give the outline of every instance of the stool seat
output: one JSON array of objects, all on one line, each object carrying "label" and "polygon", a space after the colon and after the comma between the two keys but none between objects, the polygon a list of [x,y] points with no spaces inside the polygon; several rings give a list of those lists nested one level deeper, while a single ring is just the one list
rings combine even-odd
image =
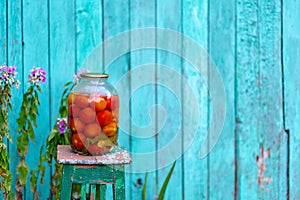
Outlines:
[{"label": "stool seat", "polygon": [[96,156],[86,156],[77,154],[72,151],[70,145],[58,145],[57,150],[57,159],[58,163],[63,164],[63,171],[62,184],[61,199],[67,200],[71,198],[72,184],[81,184],[81,199],[86,199],[87,190],[90,197],[89,199],[96,199],[97,185],[99,186],[100,190],[100,199],[105,199],[106,193],[106,184],[112,184],[113,188],[113,199],[124,200],[125,198],[124,164],[131,164],[131,157],[127,151],[120,147],[116,146],[112,152],[107,154]]},{"label": "stool seat", "polygon": [[128,152],[121,147],[117,146],[113,149],[113,151],[107,154],[96,156],[87,156],[74,153],[69,145],[58,145],[57,150],[57,157],[58,163],[63,164],[70,164],[97,165],[113,165],[130,164],[131,162],[131,158]]}]

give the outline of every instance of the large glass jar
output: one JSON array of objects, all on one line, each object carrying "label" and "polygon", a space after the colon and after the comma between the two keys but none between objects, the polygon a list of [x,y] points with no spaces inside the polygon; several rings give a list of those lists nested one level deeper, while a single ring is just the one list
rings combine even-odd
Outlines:
[{"label": "large glass jar", "polygon": [[110,152],[117,143],[118,135],[119,102],[119,98],[116,91],[111,84],[107,82],[108,74],[92,73],[85,73],[80,75],[80,80],[73,89],[68,98],[68,122],[70,130],[70,134],[69,137],[71,146],[74,152],[86,155],[98,155]]}]

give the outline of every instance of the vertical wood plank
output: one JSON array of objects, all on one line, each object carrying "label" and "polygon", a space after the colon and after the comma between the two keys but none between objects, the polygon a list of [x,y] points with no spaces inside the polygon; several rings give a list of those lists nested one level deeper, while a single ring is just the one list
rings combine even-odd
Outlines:
[{"label": "vertical wood plank", "polygon": [[257,84],[257,80],[259,80],[259,57],[257,56],[259,52],[258,23],[258,1],[237,0],[236,3],[237,26],[236,45],[237,58],[236,65],[236,116],[237,154],[237,175],[238,179],[237,188],[237,199],[258,199],[258,190],[257,177],[258,171],[256,161],[256,157],[259,153],[260,145],[261,142],[257,134],[259,121],[258,116],[260,115],[259,108],[259,87]]},{"label": "vertical wood plank", "polygon": [[93,183],[90,187],[90,200],[96,200],[96,185],[94,184]]},{"label": "vertical wood plank", "polygon": [[[1,1],[0,4],[0,8],[2,8],[3,9],[0,15],[0,25],[1,23],[0,30],[0,65],[5,64],[3,63],[7,64],[8,60],[7,52],[8,48],[7,33],[7,14],[8,16],[7,7],[7,1]],[[9,141],[6,139],[5,143],[8,149],[7,150],[9,155]],[[3,194],[1,190],[0,196],[1,194],[0,199],[3,199]]]},{"label": "vertical wood plank", "polygon": [[101,184],[100,187],[100,200],[105,200],[106,199],[106,195],[107,185],[105,185]]},{"label": "vertical wood plank", "polygon": [[[76,6],[75,4],[76,10],[76,65],[76,69],[79,69],[82,63],[88,54],[98,45],[102,42],[102,5],[101,0],[97,1],[76,0]],[[99,68],[102,66],[96,66]],[[92,65],[91,68],[92,70]]]},{"label": "vertical wood plank", "polygon": [[86,191],[87,192],[86,188],[86,184],[81,184],[81,199],[86,200],[86,193],[87,195]]},{"label": "vertical wood plank", "polygon": [[[282,160],[280,157],[281,146],[282,139],[284,135],[283,118],[283,108],[282,85],[282,68],[280,60],[281,58],[281,3],[278,1],[272,0],[274,1],[260,1],[259,24],[260,50],[259,48],[260,56],[260,72],[259,76],[260,96],[260,112],[259,135],[262,139],[264,149],[270,151],[270,158],[265,159],[265,164],[266,168],[263,177],[258,176],[258,180],[261,180],[259,194],[260,192],[260,198],[269,199],[286,199],[286,184],[280,186],[280,170],[285,169],[286,167],[286,160]],[[270,183],[268,185],[268,178],[270,179]],[[259,162],[257,162],[259,167],[260,167]]]},{"label": "vertical wood plank", "polygon": [[[9,117],[10,122],[9,127],[10,133],[12,137],[12,141],[17,141],[17,126],[15,122],[18,116],[18,114],[22,100],[23,91],[24,86],[23,77],[23,51],[22,42],[23,38],[22,29],[22,9],[21,0],[17,1],[7,1],[8,11],[7,9],[8,25],[7,29],[8,33],[8,50],[7,48],[8,53],[7,64],[16,66],[18,71],[17,79],[21,81],[21,87],[17,90],[12,90],[12,101],[13,109]],[[12,145],[9,145],[10,165],[10,170],[13,176],[12,189],[15,193],[14,187],[15,189],[16,170],[19,160],[17,154],[16,144]]]},{"label": "vertical wood plank", "polygon": [[56,115],[58,112],[59,103],[61,95],[62,87],[65,83],[72,80],[75,72],[75,43],[76,39],[75,28],[75,19],[74,15],[75,11],[75,6],[73,1],[49,1],[49,8],[50,44],[50,74],[50,85],[51,83],[50,91],[51,95],[50,99],[51,111],[51,119],[50,124],[53,125],[56,120]]},{"label": "vertical wood plank", "polygon": [[[130,76],[131,90],[133,94],[131,98],[131,107],[132,133],[141,137],[131,137],[131,152],[138,153],[155,152],[156,146],[155,134],[156,132],[155,115],[156,117],[155,111],[151,110],[151,107],[155,105],[155,71],[154,67],[155,59],[155,50],[147,50],[143,49],[130,53],[130,66],[131,74]],[[130,28],[135,29],[155,26],[155,1],[135,0],[130,0]],[[131,193],[132,195],[130,199],[141,199],[142,185],[138,185],[138,180],[142,180],[141,182],[144,184],[145,173],[132,173],[131,176],[132,183],[131,183]],[[155,193],[156,175],[152,168],[148,170],[147,192],[147,196],[149,199],[153,197]],[[155,42],[155,38],[146,38],[142,33],[136,38],[131,38],[130,43],[132,47],[137,42],[143,44],[152,39],[153,45]],[[145,80],[145,74],[147,77],[147,81],[151,84],[139,88],[139,84]],[[131,167],[134,172],[142,163],[132,162]],[[143,167],[147,169],[147,163],[155,163],[156,159],[154,155],[153,160],[148,159],[147,162],[143,163]],[[134,70],[138,67],[144,67],[140,70],[145,73],[134,73]],[[141,66],[146,64],[151,64],[151,67]],[[135,161],[135,154],[132,154],[132,160]],[[139,89],[136,91],[132,91],[134,87]],[[135,128],[134,126],[138,126],[140,128]]]},{"label": "vertical wood plank", "polygon": [[0,25],[1,23],[0,30],[0,64],[6,63],[7,61],[7,15],[8,13],[6,9],[7,9],[7,1],[1,1],[0,3],[0,7],[2,10],[1,14],[0,15]]},{"label": "vertical wood plank", "polygon": [[[48,21],[47,4],[38,1],[34,2],[26,0],[23,0],[23,31],[24,53],[24,86],[27,88],[29,85],[25,82],[27,82],[27,76],[30,70],[33,66],[42,67],[46,70],[47,74],[47,78],[45,83],[41,84],[41,88],[43,93],[39,95],[40,99],[39,116],[37,120],[38,127],[35,134],[35,141],[29,144],[29,150],[26,159],[29,169],[33,169],[37,166],[39,161],[36,153],[46,140],[47,135],[46,133],[50,131],[50,118],[49,114],[50,108],[49,101],[50,97],[49,84],[49,70],[48,61],[49,57],[48,46]],[[41,199],[46,199],[48,195],[49,191],[50,183],[50,178],[47,173],[45,177],[45,182],[43,186],[37,181],[37,190],[39,193]],[[30,183],[28,180],[26,187],[26,198],[32,199],[32,195],[30,191]]]},{"label": "vertical wood plank", "polygon": [[[166,145],[170,143],[174,137],[178,134],[181,139],[176,142],[177,147],[171,147],[177,149],[168,149],[168,154],[157,154],[158,180],[158,188],[160,189],[170,169],[172,163],[167,167],[162,168],[161,163],[164,163],[164,160],[171,157],[175,159],[173,155],[174,151],[182,151],[182,105],[181,83],[182,69],[182,60],[180,56],[176,56],[170,52],[157,50],[157,63],[165,65],[172,71],[168,74],[165,74],[163,69],[158,65],[156,75],[157,84],[156,88],[157,92],[157,104],[162,106],[164,108],[164,112],[158,108],[157,113],[157,123],[161,124],[164,121],[163,127],[158,127],[157,134],[157,150],[161,149]],[[181,0],[167,0],[165,1],[156,1],[157,17],[156,24],[158,28],[162,28],[171,29],[180,32],[182,31],[181,22]],[[180,157],[177,162],[171,178],[165,195],[165,199],[183,199],[182,182],[183,179],[182,174],[182,160]],[[157,43],[163,43],[166,48],[172,47],[176,44],[181,45],[182,41],[174,41],[174,38],[169,38],[162,36],[162,38],[157,38]],[[179,79],[171,81],[171,84],[164,87],[160,86],[164,79],[170,79],[170,77],[178,77],[177,74],[179,74]]]},{"label": "vertical wood plank", "polygon": [[237,127],[239,155],[238,176],[242,175],[240,182],[239,192],[240,198],[250,198],[271,199],[282,199],[285,195],[286,185],[280,185],[282,176],[279,170],[286,167],[286,160],[281,160],[280,155],[282,150],[281,145],[283,134],[282,91],[282,78],[280,58],[280,40],[281,36],[280,17],[280,3],[275,1],[259,2],[238,1],[237,8],[238,19],[237,24],[237,78]]},{"label": "vertical wood plank", "polygon": [[[74,169],[74,166],[72,165],[65,165],[63,166],[62,179],[61,195],[61,199],[70,199],[72,195],[72,182],[71,177],[73,173]],[[85,189],[85,185],[82,184],[81,191],[84,185],[84,188]],[[84,195],[85,193],[86,191],[84,190]]]},{"label": "vertical wood plank", "polygon": [[[232,11],[235,9],[234,0],[225,1],[210,1],[209,6],[209,54],[216,65],[222,77],[226,92],[226,120],[221,134],[219,140],[208,156],[209,158],[209,199],[234,199],[235,181],[235,168],[234,164],[235,158],[235,104],[234,100],[235,96],[234,84],[235,78],[234,76],[235,72],[234,66],[235,52],[235,37],[233,33],[235,32],[235,13]],[[214,85],[214,77],[209,77],[209,84]]]},{"label": "vertical wood plank", "polygon": [[[203,142],[207,133],[208,124],[207,113],[208,112],[207,105],[208,103],[207,88],[200,74],[189,64],[184,62],[183,66],[184,76],[193,89],[198,101],[198,105],[200,109],[199,118],[194,120],[199,120],[199,128],[192,144],[184,154],[184,199],[207,199],[208,197],[207,192],[208,184],[208,161],[207,157],[202,159],[199,158],[200,146]],[[194,40],[202,47],[204,51],[207,51],[208,43],[208,0],[197,1],[189,0],[187,1],[182,1],[182,10],[183,14],[182,23],[182,31],[184,35]],[[193,125],[196,122],[189,119],[190,113],[185,109],[183,111],[183,120],[184,142],[186,144],[190,143],[191,138],[187,136],[189,126]],[[183,108],[187,108],[191,109],[192,103],[187,93],[187,86],[183,86]],[[183,56],[185,53],[187,47],[183,47]],[[195,52],[195,56],[199,56],[199,52]]]},{"label": "vertical wood plank", "polygon": [[50,123],[52,127],[56,120],[61,96],[63,87],[65,83],[72,80],[76,69],[75,66],[75,52],[76,54],[75,47],[76,36],[75,31],[75,8],[74,1],[51,1],[49,0],[48,4],[49,20],[48,24],[49,28],[49,43],[50,55],[49,64],[50,86],[50,118]]},{"label": "vertical wood plank", "polygon": [[[125,31],[128,31],[129,27],[129,0],[121,1],[122,0],[113,1],[107,0],[103,0],[103,17],[104,23],[103,21],[104,40],[105,40]],[[108,52],[105,45],[104,47],[104,68],[105,66],[104,72],[109,74],[109,78],[108,81],[115,87],[122,76],[128,72],[129,68],[129,58],[128,54],[121,56],[117,60],[112,63],[106,63],[108,62],[106,58],[111,57],[109,56],[115,52]],[[130,134],[120,129],[118,131],[119,136],[118,141],[119,145],[130,149]],[[116,88],[118,93],[120,97],[120,106],[124,105],[130,102],[123,102],[122,97],[129,96],[129,89],[119,90]],[[127,198],[130,199],[130,186],[131,186],[129,173],[126,173],[126,191],[128,191],[126,194]],[[124,46],[128,46],[129,42],[129,38],[126,39],[117,45],[121,46],[115,46],[116,49],[121,48]],[[107,193],[107,197],[112,200],[112,193],[108,189]],[[128,117],[129,113],[124,113],[124,115],[120,112],[120,121],[125,120],[121,117],[126,115]],[[130,88],[130,84],[128,79],[127,85],[123,85],[122,88]],[[129,123],[124,121],[123,123]],[[122,122],[118,122],[121,124]],[[125,170],[128,171],[128,169]]]},{"label": "vertical wood plank", "polygon": [[284,81],[284,91],[285,125],[285,129],[289,131],[289,136],[289,172],[289,195],[290,199],[295,200],[299,198],[300,194],[300,190],[299,186],[300,180],[300,176],[298,166],[299,166],[300,144],[300,137],[299,133],[300,127],[300,100],[299,89],[300,79],[298,74],[300,73],[300,67],[299,69],[300,61],[299,55],[300,49],[300,25],[298,20],[300,5],[300,1],[290,1],[284,0],[282,5],[283,13],[283,51]]}]

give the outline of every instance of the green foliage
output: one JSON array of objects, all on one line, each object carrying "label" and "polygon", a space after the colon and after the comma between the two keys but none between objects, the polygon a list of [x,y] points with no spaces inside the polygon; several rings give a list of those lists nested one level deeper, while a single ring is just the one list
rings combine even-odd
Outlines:
[{"label": "green foliage", "polygon": [[144,184],[142,190],[142,200],[146,200],[146,192],[148,177],[148,172],[146,172]]},{"label": "green foliage", "polygon": [[[165,193],[170,179],[174,170],[176,163],[176,162],[175,160],[165,180],[164,181],[163,185],[160,191],[157,199],[159,200],[163,200],[164,198]],[[146,190],[148,178],[148,172],[146,172],[145,179],[142,191],[142,200],[146,200]]]},{"label": "green foliage", "polygon": [[164,198],[165,192],[170,179],[175,167],[176,162],[175,160],[166,178],[160,191],[159,194],[158,200],[163,200]]},{"label": "green foliage", "polygon": [[[44,152],[42,147],[40,151],[40,157],[38,166],[33,170],[31,172],[30,187],[33,194],[33,198],[35,198],[35,194],[37,194],[37,183],[39,179],[42,185],[45,172],[46,169],[45,164],[47,162],[50,167],[54,158],[55,162],[57,158],[57,145],[64,145],[69,144],[68,133],[61,134],[57,127],[55,123],[52,129],[49,134],[46,141],[46,152]],[[60,195],[61,182],[62,178],[62,165],[56,162],[55,166],[55,170],[52,175],[51,186],[51,193],[49,198],[50,200],[54,194],[56,199],[59,199]],[[70,92],[74,86],[74,82],[69,82],[64,85],[64,90],[61,97],[59,111],[57,118],[62,118],[67,117],[68,113],[68,96]]]},{"label": "green foliage", "polygon": [[40,104],[39,100],[38,91],[41,92],[40,85],[34,84],[28,88],[26,92],[23,96],[23,99],[20,112],[19,113],[19,117],[16,121],[18,125],[18,133],[20,134],[17,139],[17,145],[18,155],[20,158],[20,162],[17,168],[17,172],[19,175],[19,187],[24,187],[27,181],[28,168],[25,162],[25,157],[28,151],[29,142],[35,140],[34,128],[37,128],[37,122],[36,122],[38,114],[38,107]]},{"label": "green foliage", "polygon": [[19,180],[21,185],[25,185],[27,181],[28,172],[28,168],[27,164],[23,161],[22,161],[18,164],[17,168],[17,172],[20,176],[20,179]]},{"label": "green foliage", "polygon": [[10,171],[9,170],[9,157],[5,141],[6,137],[9,141],[11,141],[11,137],[9,133],[8,124],[8,110],[12,108],[11,103],[11,85],[6,84],[4,85],[0,85],[0,188],[3,192],[4,199],[6,199],[12,195],[11,191],[12,175]]}]

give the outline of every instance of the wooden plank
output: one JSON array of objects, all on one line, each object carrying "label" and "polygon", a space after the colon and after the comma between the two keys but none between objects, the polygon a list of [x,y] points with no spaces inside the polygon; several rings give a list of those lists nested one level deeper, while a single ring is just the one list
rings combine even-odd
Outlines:
[{"label": "wooden plank", "polygon": [[[157,50],[157,63],[167,66],[167,67],[158,66],[156,73],[156,82],[157,98],[156,103],[161,107],[157,107],[157,150],[161,149],[168,144],[177,136],[179,139],[175,141],[165,154],[157,153],[157,163],[158,189],[162,187],[164,180],[170,169],[172,162],[169,163],[168,167],[164,167],[165,159],[168,158],[177,159],[178,151],[181,156],[182,154],[183,135],[182,126],[182,90],[181,86],[182,66],[182,61],[180,56],[176,56],[170,52]],[[168,0],[164,1],[156,1],[156,12],[157,16],[156,25],[157,27],[171,29],[180,32],[182,31],[181,22],[181,1],[177,0]],[[181,184],[183,180],[182,173],[182,158],[178,159],[174,170],[166,191],[165,199],[183,199],[183,188]],[[157,39],[157,43],[162,43],[167,50],[173,48],[176,44],[181,45],[182,41],[172,38],[164,37],[167,35],[162,35]],[[168,85],[162,87],[161,84],[166,80],[171,80]],[[166,73],[165,69],[169,69],[169,73]],[[161,109],[162,106],[164,110]]]},{"label": "wooden plank", "polygon": [[[1,23],[0,30],[0,65],[5,64],[3,63],[7,64],[8,54],[7,56],[8,50],[8,40],[7,35],[8,37],[7,30],[8,32],[7,21],[7,13],[8,15],[7,8],[7,1],[1,1],[0,4],[0,8],[2,8],[3,9],[0,15],[0,25]],[[9,152],[9,141],[6,139],[4,142],[7,148],[8,154]],[[3,199],[3,191],[1,191],[0,195],[1,193],[0,199]]]},{"label": "wooden plank", "polygon": [[[209,6],[209,55],[214,62],[217,68],[221,74],[226,92],[226,120],[220,137],[215,146],[209,154],[209,181],[208,185],[209,191],[209,199],[234,199],[235,181],[235,167],[233,164],[235,160],[235,84],[235,76],[234,78],[235,71],[234,67],[235,53],[235,38],[233,33],[235,32],[235,14],[233,11],[235,8],[235,1],[233,0],[225,1],[210,1]],[[212,87],[214,85],[215,77],[209,76],[209,83]],[[210,109],[215,109],[210,105]]]},{"label": "wooden plank", "polygon": [[288,179],[289,189],[289,195],[290,199],[298,199],[300,195],[300,190],[299,186],[300,180],[300,176],[298,166],[299,166],[300,144],[300,134],[299,136],[300,126],[299,122],[300,118],[300,98],[299,94],[300,90],[299,86],[300,80],[299,76],[300,70],[299,66],[300,62],[299,56],[293,56],[299,54],[300,50],[300,25],[298,19],[300,6],[300,1],[290,1],[284,0],[282,5],[283,21],[283,60],[284,72],[284,91],[285,125],[285,129],[289,131],[288,133],[289,141],[289,175]]},{"label": "wooden plank", "polygon": [[74,168],[74,166],[70,165],[64,165],[63,167],[62,182],[61,195],[61,199],[69,199],[71,198],[72,188],[72,182],[73,184],[72,176]]},{"label": "wooden plank", "polygon": [[[155,152],[156,146],[156,141],[155,137],[156,129],[155,110],[153,111],[151,107],[155,105],[155,70],[154,66],[155,60],[155,50],[149,50],[143,49],[130,53],[130,79],[131,87],[130,89],[132,94],[131,99],[131,132],[133,136],[131,139],[131,152],[139,154],[146,153]],[[155,186],[156,182],[156,174],[153,168],[151,170],[152,165],[146,163],[156,163],[156,157],[154,156],[142,163],[135,158],[135,154],[134,153],[132,159],[137,161],[132,163],[131,170],[132,168],[131,181],[131,193],[132,195],[130,199],[140,199],[142,192],[142,185],[138,183],[145,184],[145,173],[134,173],[141,166],[148,171],[147,192],[147,197],[152,198],[157,191]],[[130,0],[130,28],[135,29],[155,26],[155,1],[150,1]],[[143,45],[150,40],[154,44],[156,39],[152,38],[149,38],[141,33],[136,37],[130,39],[131,46],[137,43]],[[152,66],[144,66],[149,63]],[[134,92],[134,88],[139,88]],[[145,79],[145,75],[147,76],[147,80]]]},{"label": "wooden plank", "polygon": [[[24,85],[23,76],[24,71],[23,70],[23,61],[22,42],[23,38],[22,31],[22,9],[21,0],[17,1],[7,1],[8,10],[7,11],[7,16],[8,28],[7,26],[8,36],[7,40],[8,44],[7,50],[8,52],[7,65],[16,65],[18,73],[17,79],[21,81],[21,85],[19,90],[12,90],[12,100],[13,110],[9,116],[9,122],[10,120],[9,127],[10,133],[12,137],[12,141],[17,141],[17,125],[14,121],[18,118],[18,114],[22,101],[23,89]],[[10,170],[13,176],[11,189],[15,192],[14,187],[15,189],[16,177],[17,177],[16,170],[19,160],[17,154],[16,144],[12,145],[9,145],[10,165]]]},{"label": "wooden plank", "polygon": [[[278,62],[281,58],[281,3],[278,1],[272,0],[274,1],[264,1],[260,2],[259,22],[260,56],[260,72],[259,76],[260,96],[260,120],[258,134],[262,139],[263,144],[262,148],[270,151],[270,158],[265,160],[265,169],[264,174],[258,174],[259,188],[260,186],[259,197],[262,199],[286,199],[286,184],[280,185],[280,169],[286,169],[287,160],[283,160],[280,158],[281,150],[281,139],[285,133],[283,130],[283,112],[282,79],[282,67],[280,62]],[[257,163],[260,168],[262,163]],[[287,152],[285,148],[284,153]],[[267,182],[269,178],[270,183]]]},{"label": "wooden plank", "polygon": [[51,119],[50,123],[51,125],[55,123],[58,111],[59,103],[61,96],[62,86],[67,82],[72,80],[75,72],[75,43],[76,39],[75,28],[75,18],[74,14],[75,10],[73,1],[49,1],[49,12],[50,44],[49,48],[50,48],[49,74],[51,78],[50,97],[50,101],[51,111],[50,113]]},{"label": "wooden plank", "polygon": [[8,13],[6,9],[7,9],[7,1],[1,1],[0,4],[0,8],[2,8],[2,11],[0,15],[0,25],[1,23],[0,32],[0,64],[6,63],[7,64],[7,44],[7,24],[7,16],[6,16]]},{"label": "wooden plank", "polygon": [[96,200],[96,185],[94,184],[93,183],[90,187],[90,200]]},{"label": "wooden plank", "polygon": [[126,195],[125,194],[125,189],[124,170],[124,166],[122,165],[118,165],[116,166],[115,166],[114,170],[116,182],[114,185],[114,189],[115,195],[114,193],[115,199],[116,200],[124,200]]},{"label": "wooden plank", "polygon": [[[29,150],[26,159],[29,169],[34,169],[38,165],[39,161],[37,158],[36,150],[38,150],[43,144],[44,146],[47,136],[44,132],[50,131],[50,117],[48,113],[50,112],[50,97],[49,84],[50,82],[48,60],[49,60],[48,35],[48,20],[47,5],[43,2],[38,1],[34,2],[27,0],[23,0],[23,31],[24,53],[24,80],[26,80],[30,70],[34,66],[39,67],[43,67],[47,73],[47,77],[46,82],[41,84],[42,94],[39,95],[40,99],[39,116],[37,120],[38,127],[35,133],[35,141],[29,144]],[[47,173],[44,180],[44,185],[41,185],[38,179],[37,186],[37,190],[41,199],[46,199],[49,193],[50,182],[50,178]],[[28,199],[32,199],[32,194],[30,191],[30,182],[28,181],[26,185],[26,196]],[[24,83],[25,88],[27,88],[29,84]],[[49,171],[49,168],[45,169]]]},{"label": "wooden plank", "polygon": [[[183,120],[184,144],[186,145],[192,142],[192,144],[184,154],[183,172],[184,176],[183,184],[184,190],[184,199],[207,199],[208,197],[207,191],[208,187],[208,161],[207,157],[200,159],[199,154],[200,148],[207,133],[208,123],[208,111],[207,107],[208,103],[208,96],[207,86],[204,82],[201,74],[200,74],[188,63],[184,61],[183,68],[184,76],[189,84],[190,85],[183,84]],[[208,0],[197,1],[190,0],[186,1],[183,1],[182,8],[183,16],[182,20],[183,36],[189,37],[198,43],[203,49],[203,51],[207,51],[208,43]],[[198,101],[197,103],[199,107],[200,111],[198,118],[194,120],[199,121],[199,127],[195,138],[189,137],[188,131],[191,125],[192,127],[196,122],[190,118],[193,107],[190,106],[194,104],[189,97],[189,93],[188,92],[189,86],[193,89],[195,95]],[[183,55],[185,55],[188,47],[183,46]],[[199,52],[195,52],[194,56],[198,56]],[[198,66],[202,68],[206,66]]]},{"label": "wooden plank", "polygon": [[[77,0],[75,5],[76,11],[75,10],[76,18],[76,69],[80,68],[83,61],[94,48],[102,42],[102,6],[101,1],[95,1]],[[93,71],[92,65],[90,70]]]},{"label": "wooden plank", "polygon": [[286,160],[280,159],[281,149],[281,145],[283,134],[282,89],[282,79],[280,59],[280,40],[281,36],[280,29],[280,3],[273,1],[256,3],[244,1],[237,4],[238,13],[237,26],[238,31],[237,36],[237,92],[238,96],[237,103],[237,127],[239,155],[238,177],[242,176],[239,182],[239,198],[281,199],[285,198],[286,185],[280,185],[282,176],[279,170],[286,167]]},{"label": "wooden plank", "polygon": [[236,119],[237,161],[236,165],[237,171],[237,188],[236,199],[258,199],[258,192],[259,187],[257,183],[257,177],[258,171],[256,161],[256,155],[258,155],[260,151],[260,138],[257,136],[260,111],[259,109],[260,105],[259,87],[257,84],[257,80],[259,80],[259,57],[256,55],[259,53],[258,22],[258,18],[257,14],[258,10],[258,2],[243,0],[238,0],[236,3],[237,26],[236,45],[236,93]]},{"label": "wooden plank", "polygon": [[[49,60],[50,92],[50,121],[51,126],[53,126],[57,119],[58,110],[63,87],[65,83],[72,80],[76,69],[75,66],[75,43],[76,39],[75,28],[75,18],[74,14],[75,12],[74,1],[49,1],[48,5],[49,19],[48,26],[49,24],[49,47],[50,51]],[[53,172],[55,167],[52,167]]]},{"label": "wooden plank", "polygon": [[[108,50],[108,46],[104,44],[104,62],[103,71],[109,74],[109,78],[108,81],[116,88],[120,98],[120,116],[128,116],[128,110],[123,110],[129,102],[124,102],[125,98],[130,96],[128,88],[130,87],[129,82],[129,78],[125,85],[122,85],[122,88],[117,88],[117,84],[121,77],[128,72],[129,68],[129,56],[127,55],[120,56],[117,60],[112,63],[108,63],[108,58],[115,53],[112,51],[114,51],[122,48],[129,45],[129,38],[125,38],[120,42],[116,43],[113,50]],[[119,0],[117,1],[103,0],[103,31],[104,41],[112,37],[129,29],[129,1],[127,0],[123,1]],[[121,125],[129,122],[124,117],[119,119],[119,125],[120,127],[118,131],[119,136],[118,141],[119,145],[125,147],[130,151],[130,132],[124,131]],[[126,186],[126,191],[130,191],[130,186],[131,186],[129,173],[125,174]],[[112,200],[112,194],[109,189],[107,192],[107,198]],[[127,199],[130,199],[130,192],[127,192]],[[127,173],[130,169],[126,168]]]},{"label": "wooden plank", "polygon": [[82,184],[81,187],[81,199],[86,200],[86,184]]},{"label": "wooden plank", "polygon": [[105,200],[106,198],[106,193],[107,185],[101,184],[100,187],[100,200]]}]

